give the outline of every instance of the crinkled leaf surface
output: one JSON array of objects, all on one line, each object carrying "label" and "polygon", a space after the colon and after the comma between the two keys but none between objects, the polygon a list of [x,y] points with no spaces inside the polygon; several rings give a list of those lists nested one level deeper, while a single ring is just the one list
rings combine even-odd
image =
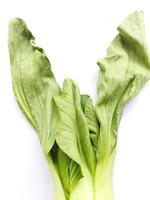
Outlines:
[{"label": "crinkled leaf surface", "polygon": [[120,118],[122,111],[123,105],[130,99],[136,95],[139,90],[150,77],[150,55],[148,50],[146,41],[144,28],[143,13],[139,11],[132,13],[129,17],[128,16],[125,20],[118,28],[119,33],[109,46],[107,52],[107,56],[99,61],[98,62],[100,69],[100,77],[98,83],[98,98],[96,106],[97,117],[98,117],[100,123],[99,146],[99,151],[101,156],[108,155],[112,152],[115,147],[117,139],[117,131]]},{"label": "crinkled leaf surface", "polygon": [[54,124],[56,119],[55,115],[55,109],[52,109],[52,97],[59,94],[60,89],[51,70],[51,66],[49,61],[45,54],[43,49],[35,45],[34,38],[30,31],[28,29],[26,25],[23,20],[19,19],[15,19],[10,22],[9,31],[9,43],[10,57],[12,69],[12,74],[13,88],[18,102],[21,108],[31,123],[39,134],[42,145],[47,145],[46,142],[48,142],[49,150],[50,150],[54,142],[54,135],[51,124]]}]

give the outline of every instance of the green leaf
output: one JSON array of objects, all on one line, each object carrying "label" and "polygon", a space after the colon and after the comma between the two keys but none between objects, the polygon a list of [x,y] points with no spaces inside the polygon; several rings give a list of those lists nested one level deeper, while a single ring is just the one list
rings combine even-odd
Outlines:
[{"label": "green leaf", "polygon": [[81,169],[84,162],[85,163],[93,175],[95,168],[95,157],[93,149],[91,144],[88,127],[85,116],[84,115],[81,106],[79,90],[77,86],[74,82],[69,79],[65,79],[61,96],[57,97],[54,97],[54,100],[58,109],[59,115],[59,122],[58,120],[59,125],[57,126],[56,135],[56,140],[59,147],[71,158],[76,162],[81,165]]},{"label": "green leaf", "polygon": [[150,55],[147,46],[145,36],[143,17],[143,12],[137,11],[129,16],[118,28],[119,33],[109,46],[107,51],[107,55],[108,56],[97,62],[100,68],[100,77],[98,83],[98,99],[96,105],[96,110],[97,116],[99,120],[100,125],[99,146],[99,152],[102,157],[111,153],[114,149],[116,145],[117,139],[117,132],[120,119],[123,108],[123,106],[129,99],[133,98],[149,78],[150,76]]},{"label": "green leaf", "polygon": [[57,150],[57,155],[56,164],[58,171],[59,174],[62,182],[63,187],[64,187],[66,198],[69,199],[70,195],[73,191],[75,187],[79,180],[83,177],[82,175],[80,166],[66,155],[59,147]]},{"label": "green leaf", "polygon": [[91,142],[94,150],[96,153],[96,157],[98,157],[97,151],[98,143],[99,129],[99,125],[96,114],[95,110],[91,97],[87,95],[81,95],[81,106],[86,118],[89,131],[90,135]]},{"label": "green leaf", "polygon": [[40,139],[44,149],[50,150],[53,144],[55,139],[54,134],[54,126],[56,119],[57,114],[52,104],[52,97],[55,95],[59,95],[60,91],[59,87],[51,70],[51,66],[49,61],[44,52],[44,50],[39,47],[37,47],[34,41],[34,37],[27,27],[24,21],[20,19],[15,19],[10,21],[9,28],[9,46],[10,58],[12,69],[12,79],[14,92],[18,103],[28,119],[39,134]]},{"label": "green leaf", "polygon": [[84,114],[85,112],[85,107],[90,97],[89,95],[82,94],[80,95],[80,99],[81,107]]}]

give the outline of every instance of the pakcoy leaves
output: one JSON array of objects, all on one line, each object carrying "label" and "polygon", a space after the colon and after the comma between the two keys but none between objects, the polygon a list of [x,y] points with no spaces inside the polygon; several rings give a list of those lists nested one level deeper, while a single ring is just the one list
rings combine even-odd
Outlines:
[{"label": "pakcoy leaves", "polygon": [[112,183],[112,168],[116,149],[118,128],[123,108],[127,101],[133,98],[150,78],[150,54],[147,45],[145,35],[143,15],[142,11],[136,11],[124,20],[118,28],[118,34],[109,46],[107,52],[107,56],[101,59],[97,62],[99,67],[98,94],[96,105],[94,105],[89,95],[81,95],[77,84],[69,78],[65,79],[62,90],[60,88],[51,69],[51,65],[43,50],[35,44],[34,37],[22,19],[15,19],[10,22],[9,31],[9,46],[10,58],[12,69],[12,80],[14,92],[18,103],[27,118],[38,133],[44,154],[47,160],[53,175],[55,190],[55,199],[60,200],[113,200]]}]

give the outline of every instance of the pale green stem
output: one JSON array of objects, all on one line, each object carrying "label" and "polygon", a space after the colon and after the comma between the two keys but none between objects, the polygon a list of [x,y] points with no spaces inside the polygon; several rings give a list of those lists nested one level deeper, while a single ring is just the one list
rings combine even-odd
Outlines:
[{"label": "pale green stem", "polygon": [[70,199],[66,199],[64,192],[63,187],[60,180],[58,173],[54,165],[54,164],[49,156],[45,156],[48,162],[49,167],[52,175],[53,181],[52,180],[54,187],[54,191],[53,195],[54,194],[53,196],[55,200],[68,200]]},{"label": "pale green stem", "polygon": [[112,171],[114,159],[114,154],[103,160],[99,161],[99,163],[97,165],[96,169],[95,182],[95,186],[96,200],[113,200],[112,182]]}]

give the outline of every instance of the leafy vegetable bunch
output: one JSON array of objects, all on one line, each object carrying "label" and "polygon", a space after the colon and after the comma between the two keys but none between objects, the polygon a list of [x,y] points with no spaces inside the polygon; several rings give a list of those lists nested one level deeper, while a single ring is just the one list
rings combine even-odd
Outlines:
[{"label": "leafy vegetable bunch", "polygon": [[37,46],[34,41],[34,37],[27,27],[24,21],[20,19],[14,19],[10,22],[9,31],[9,44],[10,58],[12,69],[12,75],[13,89],[18,103],[27,118],[38,134],[44,155],[47,160],[53,176],[54,185],[55,189],[54,198],[58,200],[112,200],[113,198],[111,178],[113,162],[116,150],[117,138],[117,133],[120,119],[124,104],[135,95],[148,80],[150,76],[150,55],[147,46],[145,35],[143,19],[143,13],[140,11],[136,11],[126,18],[118,28],[118,34],[107,49],[107,56],[97,62],[100,69],[97,91],[98,91],[97,100],[96,104],[94,105],[90,96],[81,94],[77,85],[74,81],[68,78],[64,80],[63,87],[60,88],[51,69],[51,65],[43,49]]}]

